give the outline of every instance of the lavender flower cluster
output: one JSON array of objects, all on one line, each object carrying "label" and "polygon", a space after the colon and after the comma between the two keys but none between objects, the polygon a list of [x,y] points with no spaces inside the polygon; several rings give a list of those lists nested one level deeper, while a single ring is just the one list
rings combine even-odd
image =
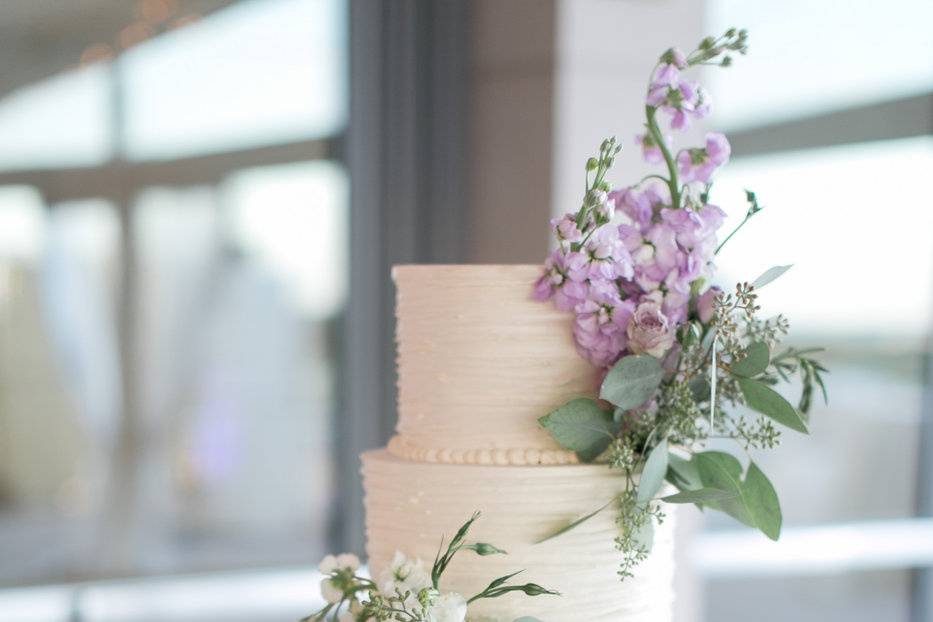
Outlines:
[{"label": "lavender flower cluster", "polygon": [[[658,110],[669,115],[671,130],[685,130],[692,120],[709,115],[712,99],[702,87],[683,77],[682,71],[693,65],[708,64],[728,49],[739,49],[713,41],[688,56],[676,48],[666,51],[655,69],[646,95],[647,131],[636,137],[647,163],[668,165],[668,177],[653,174],[633,186],[612,190],[603,178],[620,147],[611,138],[602,144],[599,157],[587,162],[587,190],[580,210],[550,221],[559,246],[546,259],[544,270],[533,291],[537,300],[551,300],[558,309],[575,313],[574,338],[579,353],[599,368],[608,368],[626,354],[648,353],[658,358],[677,357],[676,330],[693,313],[705,324],[712,317],[717,288],[698,291],[712,275],[718,232],[726,213],[708,201],[710,181],[715,171],[729,160],[730,147],[725,135],[709,132],[704,146],[671,153],[672,137],[661,130],[657,120]],[[728,65],[727,55],[718,64]]]}]

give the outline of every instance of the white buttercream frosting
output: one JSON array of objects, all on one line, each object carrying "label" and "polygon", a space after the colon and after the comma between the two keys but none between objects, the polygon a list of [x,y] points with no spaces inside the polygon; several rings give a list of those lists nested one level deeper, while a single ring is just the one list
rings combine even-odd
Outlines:
[{"label": "white buttercream frosting", "polygon": [[620,557],[613,544],[618,532],[611,507],[574,529],[542,544],[534,543],[575,518],[604,504],[623,488],[626,480],[603,465],[523,466],[493,466],[417,463],[399,458],[381,449],[362,455],[370,570],[378,577],[398,549],[411,557],[433,560],[443,534],[448,538],[476,509],[484,513],[471,530],[469,540],[488,542],[507,550],[509,554],[480,557],[470,552],[459,552],[442,579],[441,589],[455,591],[468,597],[481,591],[492,579],[524,568],[515,581],[533,582],[561,592],[562,596],[529,597],[514,593],[498,599],[476,601],[470,607],[471,620],[485,619],[508,622],[521,616],[535,616],[547,622],[670,622],[673,596],[673,516],[669,516],[656,530],[652,555],[636,568],[635,577],[620,583],[617,573]]},{"label": "white buttercream frosting", "polygon": [[572,315],[530,298],[534,281],[540,274],[540,265],[413,265],[396,267],[392,273],[397,286],[398,408],[398,437],[390,445],[390,451],[408,459],[433,462],[503,464],[563,464],[577,461],[573,453],[560,449],[536,420],[572,398],[594,395],[598,372],[576,352],[572,340]]}]

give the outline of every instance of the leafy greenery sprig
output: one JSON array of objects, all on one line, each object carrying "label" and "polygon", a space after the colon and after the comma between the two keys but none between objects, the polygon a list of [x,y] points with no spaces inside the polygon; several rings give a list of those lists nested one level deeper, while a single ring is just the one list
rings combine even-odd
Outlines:
[{"label": "leafy greenery sprig", "polygon": [[[329,571],[325,580],[339,595],[317,612],[303,618],[301,622],[319,622],[343,620],[348,616],[356,622],[383,621],[412,622],[434,622],[433,608],[441,600],[440,580],[453,558],[461,551],[470,551],[481,556],[508,554],[493,544],[479,542],[467,543],[466,538],[472,525],[480,516],[480,512],[475,512],[459,529],[445,548],[442,540],[431,569],[429,586],[420,587],[417,591],[395,587],[390,591],[381,588],[370,579],[356,573],[358,561],[352,555],[353,564],[335,568]],[[559,593],[534,583],[510,584],[510,580],[523,571],[522,570],[495,579],[482,591],[466,600],[459,600],[463,607],[477,600],[496,598],[511,592],[521,592],[528,596],[559,595]],[[525,617],[514,622],[540,622],[533,618]]]},{"label": "leafy greenery sprig", "polygon": [[[658,502],[695,504],[699,508],[721,511],[777,540],[782,522],[779,501],[771,483],[751,457],[746,468],[736,457],[721,451],[702,451],[702,446],[711,438],[734,440],[743,451],[777,446],[780,433],[774,424],[807,434],[806,415],[817,387],[826,398],[823,376],[827,369],[810,355],[820,350],[787,348],[773,358],[771,354],[789,329],[785,318],[758,319],[757,290],[785,272],[788,266],[777,266],[751,283],[739,283],[734,293],[718,298],[714,317],[705,325],[694,314],[680,332],[681,353],[675,369],[666,371],[659,360],[646,354],[625,356],[608,371],[597,400],[578,398],[540,419],[540,423],[564,447],[574,451],[587,463],[602,457],[625,476],[625,490],[614,500],[620,532],[615,542],[622,554],[619,573],[624,580],[650,551],[652,525],[664,519]],[[771,387],[795,373],[799,373],[804,386],[797,408]],[[720,390],[711,404],[708,377],[715,372]],[[680,492],[658,498],[665,482]],[[711,367],[713,341],[720,356],[715,368]],[[727,412],[726,407],[744,406],[752,411]]]}]

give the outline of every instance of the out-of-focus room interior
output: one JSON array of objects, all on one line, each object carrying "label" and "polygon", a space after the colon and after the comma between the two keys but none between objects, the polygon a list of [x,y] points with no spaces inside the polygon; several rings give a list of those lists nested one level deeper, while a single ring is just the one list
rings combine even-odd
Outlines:
[{"label": "out-of-focus room interior", "polygon": [[[761,300],[788,313],[797,345],[827,344],[832,402],[814,408],[811,439],[786,437],[783,457],[760,456],[782,494],[786,525],[779,545],[713,514],[686,519],[678,621],[933,621],[933,206],[928,188],[933,159],[933,3],[920,0],[716,0],[3,0],[0,4],[0,620],[12,622],[179,622],[295,620],[319,600],[315,562],[328,551],[363,551],[358,452],[385,443],[395,423],[391,264],[410,262],[541,263],[548,249],[548,217],[577,208],[585,159],[606,135],[616,134],[629,148],[639,127],[645,79],[658,54],[673,42],[685,47],[732,25],[750,29],[750,54],[728,70],[704,74],[716,104],[711,120],[689,134],[715,129],[729,134],[734,156],[719,178],[716,199],[736,224],[744,214],[743,187],[753,187],[766,209],[717,261],[726,282],[751,278],[773,264],[798,265]],[[627,148],[612,174],[617,184],[645,174],[637,149]]]}]

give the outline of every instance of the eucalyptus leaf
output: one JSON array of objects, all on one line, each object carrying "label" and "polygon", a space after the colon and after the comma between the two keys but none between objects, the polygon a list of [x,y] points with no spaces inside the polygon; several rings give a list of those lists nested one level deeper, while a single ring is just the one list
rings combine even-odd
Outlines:
[{"label": "eucalyptus leaf", "polygon": [[752,409],[771,418],[777,422],[796,431],[807,434],[808,430],[798,411],[785,398],[765,384],[759,381],[747,378],[739,378],[738,382],[746,403]]},{"label": "eucalyptus leaf", "polygon": [[749,465],[743,486],[748,510],[757,526],[766,536],[775,541],[779,539],[782,522],[782,515],[778,498],[772,484],[756,464],[752,461]]},{"label": "eucalyptus leaf", "polygon": [[611,498],[611,500],[599,508],[579,518],[560,528],[554,532],[536,541],[535,544],[539,544],[557,537],[572,530],[578,526],[592,518],[611,505],[616,500]]},{"label": "eucalyptus leaf", "polygon": [[599,406],[593,399],[579,398],[571,401],[549,414],[539,418],[539,422],[551,435],[561,447],[575,451],[582,462],[591,462],[607,448],[613,437],[615,426],[612,415]]},{"label": "eucalyptus leaf", "polygon": [[792,267],[793,263],[788,265],[782,265],[771,267],[763,273],[752,282],[752,285],[755,289],[759,289],[780,277],[788,270]]},{"label": "eucalyptus leaf", "polygon": [[710,395],[710,384],[706,377],[702,376],[696,376],[688,382],[688,387],[694,400],[699,403],[709,399]]},{"label": "eucalyptus leaf", "polygon": [[702,487],[702,482],[695,462],[684,458],[674,453],[670,453],[668,459],[668,465],[667,480],[681,491],[697,489]]},{"label": "eucalyptus leaf", "polygon": [[730,370],[733,374],[750,378],[759,375],[765,371],[770,361],[770,352],[766,343],[757,341],[750,344],[746,349],[745,357],[730,365]]},{"label": "eucalyptus leaf", "polygon": [[668,456],[669,452],[667,439],[662,439],[650,453],[645,463],[639,482],[637,494],[637,502],[644,503],[651,500],[662,487],[668,467]]},{"label": "eucalyptus leaf", "polygon": [[716,502],[708,502],[709,506],[727,513],[748,526],[755,527],[755,523],[747,508],[741,479],[742,469],[741,464],[735,457],[723,452],[713,451],[705,451],[694,456],[703,486],[724,491],[730,494],[731,498]]},{"label": "eucalyptus leaf", "polygon": [[619,360],[608,372],[602,384],[600,391],[600,398],[608,401],[618,407],[627,410],[640,406],[649,400],[655,393],[663,377],[664,372],[659,360],[649,355],[630,355]]},{"label": "eucalyptus leaf", "polygon": [[688,490],[664,497],[660,500],[668,503],[683,504],[691,503],[696,504],[710,504],[735,499],[736,495],[732,493],[718,489],[712,488],[702,488],[694,490]]}]

